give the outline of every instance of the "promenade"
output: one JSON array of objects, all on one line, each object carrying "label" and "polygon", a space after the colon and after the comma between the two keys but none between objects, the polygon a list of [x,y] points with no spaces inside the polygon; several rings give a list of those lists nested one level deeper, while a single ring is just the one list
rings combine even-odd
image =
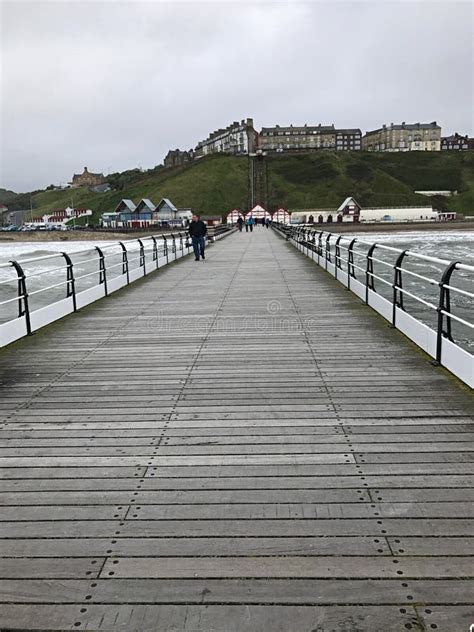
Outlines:
[{"label": "promenade", "polygon": [[252,234],[233,234],[209,248],[205,262],[188,257],[0,351],[0,630],[83,630],[133,632],[394,632],[414,631],[467,632],[473,622],[474,485],[472,416],[474,399],[469,389],[443,369],[432,366],[428,357],[384,320],[274,232],[258,226]]}]

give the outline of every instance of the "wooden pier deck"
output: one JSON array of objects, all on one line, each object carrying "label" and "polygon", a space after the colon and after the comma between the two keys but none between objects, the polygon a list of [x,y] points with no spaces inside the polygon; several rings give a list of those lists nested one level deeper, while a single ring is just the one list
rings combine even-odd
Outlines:
[{"label": "wooden pier deck", "polygon": [[210,248],[204,263],[187,258],[1,351],[0,420],[0,629],[192,632],[387,632],[413,631],[468,632],[472,622],[474,527],[472,394],[374,313],[271,230],[258,227],[253,234],[235,234]]}]

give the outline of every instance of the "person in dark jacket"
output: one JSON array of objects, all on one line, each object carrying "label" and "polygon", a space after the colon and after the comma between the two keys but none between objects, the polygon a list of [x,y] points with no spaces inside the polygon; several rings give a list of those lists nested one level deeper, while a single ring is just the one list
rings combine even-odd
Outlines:
[{"label": "person in dark jacket", "polygon": [[207,233],[207,227],[205,223],[201,219],[200,221],[199,215],[195,214],[192,216],[192,220],[189,226],[188,231],[191,238],[196,261],[199,261],[200,257],[205,260],[205,237]]},{"label": "person in dark jacket", "polygon": [[244,221],[242,217],[243,216],[239,216],[237,222],[238,228],[241,233],[243,227]]}]

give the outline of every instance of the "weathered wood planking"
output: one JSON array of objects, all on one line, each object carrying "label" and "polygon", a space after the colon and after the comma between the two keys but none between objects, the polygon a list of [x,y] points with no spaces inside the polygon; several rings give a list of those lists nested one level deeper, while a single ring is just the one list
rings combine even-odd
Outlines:
[{"label": "weathered wood planking", "polygon": [[161,630],[191,632],[292,632],[338,630],[399,632],[404,629],[468,630],[472,589],[473,519],[473,398],[468,389],[437,367],[380,318],[272,232],[258,228],[252,235],[234,235],[210,249],[206,262],[182,261],[0,352],[0,628],[51,630],[79,629],[136,631]]}]

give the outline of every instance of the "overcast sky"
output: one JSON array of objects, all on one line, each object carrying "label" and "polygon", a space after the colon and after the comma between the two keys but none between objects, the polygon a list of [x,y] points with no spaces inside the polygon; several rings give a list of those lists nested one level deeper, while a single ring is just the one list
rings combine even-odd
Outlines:
[{"label": "overcast sky", "polygon": [[67,182],[86,165],[90,171],[107,173],[138,167],[146,169],[161,163],[169,148],[189,149],[215,129],[246,117],[253,117],[256,127],[291,124],[334,124],[339,127],[360,127],[364,132],[387,123],[438,121],[445,135],[456,131],[473,135],[473,2],[385,1],[275,2],[201,1],[79,1],[1,1],[1,187],[21,192]]}]

